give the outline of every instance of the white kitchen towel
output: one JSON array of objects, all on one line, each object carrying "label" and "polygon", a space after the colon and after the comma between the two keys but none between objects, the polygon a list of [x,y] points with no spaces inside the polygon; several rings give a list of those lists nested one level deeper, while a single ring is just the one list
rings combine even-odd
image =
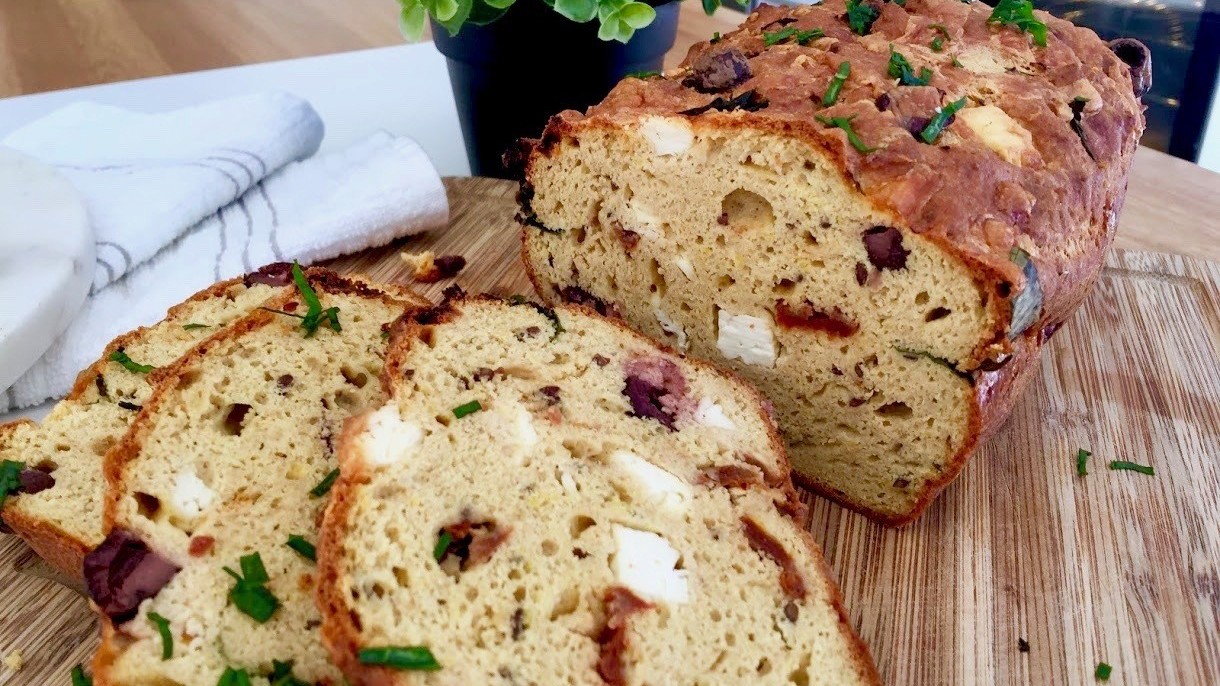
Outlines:
[{"label": "white kitchen towel", "polygon": [[270,262],[296,260],[309,263],[388,243],[394,239],[447,224],[448,206],[443,184],[429,159],[414,141],[381,132],[347,149],[289,165],[253,187],[236,202],[213,214],[124,278],[90,296],[72,324],[35,365],[0,398],[0,411],[24,407],[67,393],[78,371],[98,358],[107,342],[122,332],[160,320],[170,306],[217,281],[251,271]]},{"label": "white kitchen towel", "polygon": [[239,198],[264,177],[292,161],[315,154],[325,131],[321,120],[307,101],[285,93],[265,93],[232,98],[170,112],[149,114],[88,102],[72,104],[11,133],[1,142],[49,164],[71,181],[85,198],[97,245],[97,262],[91,290],[98,291],[154,255],[189,228]]}]

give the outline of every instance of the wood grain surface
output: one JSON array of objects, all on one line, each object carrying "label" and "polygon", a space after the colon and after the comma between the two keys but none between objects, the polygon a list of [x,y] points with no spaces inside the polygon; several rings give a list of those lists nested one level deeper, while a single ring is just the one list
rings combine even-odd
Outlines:
[{"label": "wood grain surface", "polygon": [[[814,512],[810,527],[841,583],[851,619],[870,646],[888,684],[916,686],[951,684],[1093,684],[1093,668],[1103,660],[1115,668],[1109,683],[1118,686],[1214,685],[1220,670],[1220,338],[1220,265],[1192,258],[1130,251],[1113,251],[1095,292],[1045,350],[1039,379],[1016,407],[1013,417],[916,524],[900,530],[885,529],[825,501],[805,495]],[[0,685],[67,684],[68,669],[91,655],[96,625],[82,597],[47,578],[46,568],[15,537],[0,537],[0,656],[21,649],[28,666],[18,674],[0,667]],[[529,292],[519,260],[512,184],[484,179],[449,179],[452,221],[449,229],[331,262],[333,268],[406,283],[399,250],[463,254],[471,263],[456,281],[471,291]],[[1155,467],[1155,476],[1107,469],[1110,460],[1128,460]],[[1086,477],[1076,476],[1075,453],[1081,447],[1093,452]],[[434,299],[450,281],[425,288]]]}]

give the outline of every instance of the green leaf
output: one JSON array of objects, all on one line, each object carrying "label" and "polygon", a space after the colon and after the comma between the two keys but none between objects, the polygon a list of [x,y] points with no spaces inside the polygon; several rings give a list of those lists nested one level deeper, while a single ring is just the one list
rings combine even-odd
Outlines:
[{"label": "green leaf", "polygon": [[[494,7],[491,2],[486,2],[483,0],[472,0],[472,8],[467,20],[468,25],[483,26],[491,23],[497,20],[506,13],[515,0],[508,0],[504,7]],[[498,4],[502,0],[497,0]]]},{"label": "green leaf", "polygon": [[25,467],[23,462],[8,460],[4,460],[0,465],[0,505],[1,507],[8,496],[19,491],[21,487],[20,474]]},{"label": "green leaf", "polygon": [[851,121],[856,116],[854,115],[847,117],[834,117],[828,118],[816,115],[815,119],[824,125],[831,126],[841,129],[845,132],[849,142],[858,152],[866,154],[876,151],[878,149],[867,146],[859,137],[852,126]]},{"label": "green leaf", "polygon": [[922,141],[928,144],[933,144],[937,139],[949,121],[958,111],[964,107],[967,101],[967,97],[963,97],[958,100],[951,103],[940,108],[921,132],[920,137]]},{"label": "green leaf", "polygon": [[92,686],[92,679],[84,673],[83,667],[79,664],[72,668],[71,673],[71,680],[72,686]]},{"label": "green leaf", "polygon": [[869,5],[865,4],[859,0],[848,0],[846,7],[847,9],[847,16],[849,25],[853,32],[859,35],[865,35],[869,33],[873,24],[879,16],[879,11]]},{"label": "green leaf", "polygon": [[226,667],[219,680],[216,686],[251,686],[251,681],[248,672],[244,669],[235,669],[231,667]]},{"label": "green leaf", "polygon": [[1032,0],[999,0],[988,19],[988,23],[996,23],[1013,26],[1030,34],[1035,44],[1041,47],[1046,47],[1048,32],[1046,25],[1034,17]]},{"label": "green leaf", "polygon": [[578,23],[584,23],[590,21],[597,16],[597,4],[595,0],[556,0],[554,10],[566,18]]},{"label": "green leaf", "polygon": [[428,0],[432,3],[429,9],[432,15],[438,22],[451,20],[456,14],[459,8],[459,4],[457,0]]},{"label": "green leaf", "polygon": [[337,332],[341,331],[338,318],[339,308],[333,307],[323,310],[321,303],[316,293],[309,283],[298,263],[294,262],[292,268],[293,279],[303,300],[307,306],[307,312],[302,318],[301,326],[305,331],[305,337],[312,337],[323,323],[329,323],[331,329]]},{"label": "green leaf", "polygon": [[598,20],[603,23],[620,9],[627,4],[630,0],[599,0],[598,5]]},{"label": "green leaf", "polygon": [[629,40],[633,32],[631,28],[619,20],[618,12],[616,11],[602,21],[598,34],[599,39],[606,41],[614,40],[625,43]]},{"label": "green leaf", "polygon": [[240,565],[243,571],[244,577],[228,567],[222,569],[237,582],[228,594],[229,600],[242,612],[261,624],[269,620],[281,604],[265,585],[269,580],[258,553],[240,558]]},{"label": "green leaf", "polygon": [[655,20],[656,14],[655,10],[650,6],[641,2],[631,2],[619,10],[620,20],[634,30],[645,28]]},{"label": "green leaf", "polygon": [[1112,666],[1104,662],[1099,662],[1095,670],[1095,679],[1102,681],[1108,681],[1112,672]]},{"label": "green leaf", "polygon": [[340,470],[336,468],[327,474],[310,492],[311,497],[321,497],[325,495],[330,491],[340,474]]},{"label": "green leaf", "polygon": [[149,612],[147,616],[150,622],[155,626],[159,633],[162,643],[162,649],[161,660],[169,660],[173,655],[173,636],[169,625],[169,621],[164,617],[154,612]]},{"label": "green leaf", "polygon": [[155,366],[136,363],[126,354],[122,348],[118,348],[109,355],[108,359],[118,363],[128,371],[135,373],[148,373],[154,370]]},{"label": "green leaf", "polygon": [[417,41],[422,38],[427,17],[427,12],[420,3],[412,0],[404,0],[399,19],[399,27],[402,34],[407,40]]},{"label": "green leaf", "polygon": [[473,0],[456,0],[458,7],[454,14],[448,19],[444,21],[437,19],[437,24],[443,27],[449,32],[450,36],[456,36],[459,32],[462,25],[465,24],[472,10],[473,4]]},{"label": "green leaf", "polygon": [[384,666],[400,670],[433,671],[441,670],[441,666],[428,648],[420,646],[400,647],[387,647],[366,648],[359,651],[358,658],[362,664]]},{"label": "green leaf", "polygon": [[702,0],[702,5],[706,14],[710,16],[721,6],[721,0]]},{"label": "green leaf", "polygon": [[893,78],[899,78],[901,85],[909,86],[924,86],[928,84],[933,74],[929,68],[925,67],[921,68],[919,75],[915,75],[913,68],[909,61],[891,45],[888,67],[888,74]]},{"label": "green leaf", "polygon": [[288,538],[286,545],[308,560],[316,562],[316,547],[302,536],[297,534],[291,534]]},{"label": "green leaf", "polygon": [[1108,466],[1112,470],[1116,470],[1135,471],[1145,475],[1154,476],[1155,471],[1153,467],[1132,462],[1126,461],[1111,461]]},{"label": "green leaf", "polygon": [[[484,0],[485,4],[491,8],[501,10],[506,9],[514,4],[515,0]],[[473,9],[472,14],[473,16]]]},{"label": "green leaf", "polygon": [[1076,458],[1076,467],[1078,476],[1085,476],[1088,474],[1087,469],[1087,462],[1092,453],[1083,449],[1079,449]]}]

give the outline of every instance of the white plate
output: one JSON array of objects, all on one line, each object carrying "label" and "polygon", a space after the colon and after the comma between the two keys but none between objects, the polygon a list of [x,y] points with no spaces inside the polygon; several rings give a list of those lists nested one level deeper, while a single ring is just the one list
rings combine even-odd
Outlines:
[{"label": "white plate", "polygon": [[87,295],[95,266],[95,245],[83,199],[70,183],[49,166],[8,148],[0,147],[0,389],[6,389],[39,358],[71,321]]}]

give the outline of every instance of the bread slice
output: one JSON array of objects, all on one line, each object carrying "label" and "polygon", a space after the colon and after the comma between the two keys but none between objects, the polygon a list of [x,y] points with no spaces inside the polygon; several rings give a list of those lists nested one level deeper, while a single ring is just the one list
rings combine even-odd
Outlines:
[{"label": "bread slice", "polygon": [[550,302],[573,300],[616,311],[644,332],[705,358],[724,362],[756,384],[775,405],[798,481],[881,522],[899,524],[912,520],[959,471],[979,442],[1001,425],[1035,367],[1042,344],[1073,312],[1094,283],[1117,225],[1130,167],[1144,124],[1139,97],[1147,87],[1148,51],[1133,40],[1107,45],[1093,33],[1039,11],[1033,21],[1050,28],[1043,48],[1018,26],[992,21],[990,5],[952,0],[825,2],[786,8],[762,6],[734,33],[694,46],[681,66],[654,78],[627,78],[587,113],[561,112],[521,152],[524,258],[540,297]]},{"label": "bread slice", "polygon": [[[319,553],[319,592],[325,642],[352,685],[371,684],[878,684],[866,650],[851,630],[820,552],[798,520],[801,505],[787,476],[788,464],[765,404],[750,386],[705,364],[689,361],[589,309],[463,298],[416,316],[397,330],[383,380],[393,398],[383,407],[349,423],[340,442],[341,475],[326,511]],[[385,659],[411,661],[434,672],[379,666]]]},{"label": "bread slice", "polygon": [[[396,297],[363,282],[312,269],[307,272],[310,289],[287,289],[196,347],[168,369],[123,439],[106,456],[107,499],[104,519],[110,534],[84,561],[88,593],[104,615],[103,639],[94,664],[96,684],[137,685],[170,684],[214,686],[228,668],[255,677],[273,674],[277,662],[293,664],[292,674],[308,683],[338,684],[339,675],[326,658],[317,629],[320,619],[313,601],[313,562],[288,545],[291,535],[303,551],[316,540],[316,521],[324,502],[326,477],[335,467],[334,442],[347,415],[381,403],[380,374],[389,326],[407,307],[423,305],[422,299]],[[163,621],[173,644],[166,660],[158,623]],[[309,305],[308,291],[319,299],[317,313]]]},{"label": "bread slice", "polygon": [[[108,343],[100,359],[79,374],[71,391],[40,424],[24,421],[0,427],[0,459],[25,463],[26,469],[45,474],[31,491],[7,497],[0,515],[5,523],[47,561],[72,578],[82,579],[81,565],[84,555],[103,540],[102,511],[104,484],[101,462],[106,451],[117,443],[150,395],[165,368],[199,342],[250,311],[288,283],[288,264],[272,264],[245,277],[217,283],[170,309],[162,322],[127,333]],[[153,366],[150,372],[135,371],[109,358],[118,350],[126,354],[133,364]]]}]

